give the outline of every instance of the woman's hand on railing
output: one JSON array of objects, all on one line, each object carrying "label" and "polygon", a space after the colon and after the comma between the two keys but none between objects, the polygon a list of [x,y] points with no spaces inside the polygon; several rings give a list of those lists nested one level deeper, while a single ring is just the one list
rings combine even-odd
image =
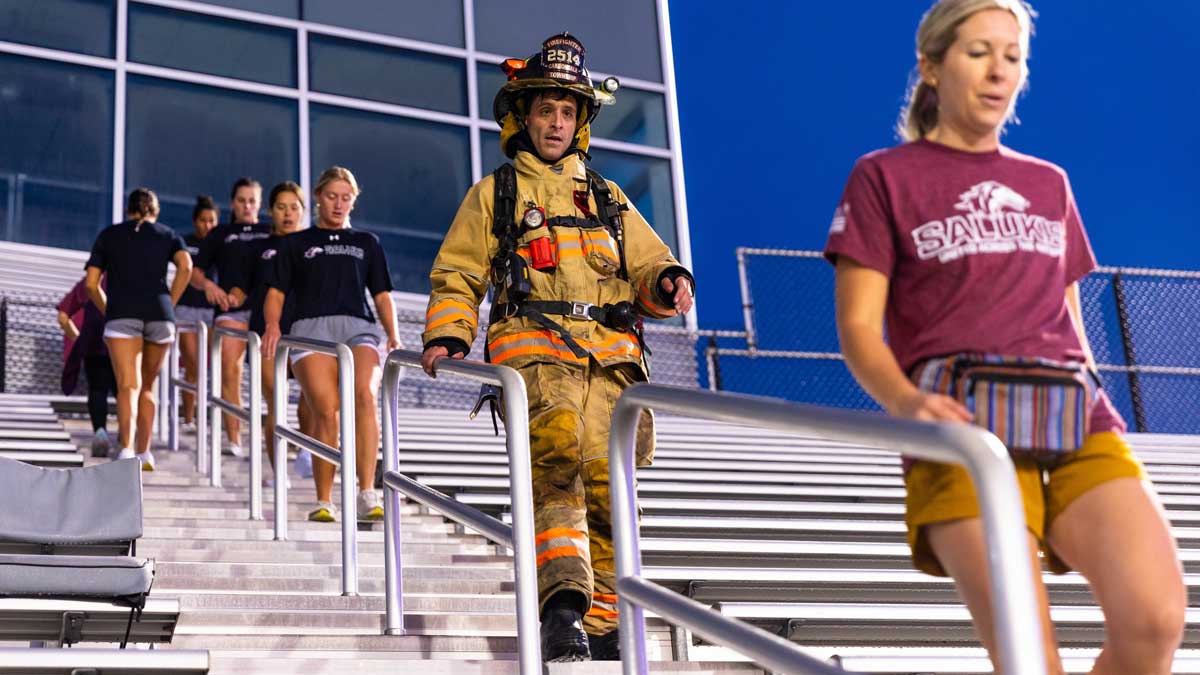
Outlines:
[{"label": "woman's hand on railing", "polygon": [[275,356],[275,352],[281,335],[281,331],[278,323],[267,323],[264,330],[261,341],[261,352],[263,360],[273,360]]},{"label": "woman's hand on railing", "polygon": [[972,413],[956,400],[944,395],[914,389],[914,392],[902,399],[897,405],[888,407],[888,412],[893,416],[920,421],[935,422],[970,422],[974,419]]}]

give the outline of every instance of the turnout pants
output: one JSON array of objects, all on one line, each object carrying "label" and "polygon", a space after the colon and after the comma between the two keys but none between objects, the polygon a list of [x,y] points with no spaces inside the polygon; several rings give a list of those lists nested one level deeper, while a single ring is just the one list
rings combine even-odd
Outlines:
[{"label": "turnout pants", "polygon": [[[586,599],[585,630],[591,635],[603,635],[617,628],[617,607],[609,489],[608,452],[609,426],[614,405],[624,388],[643,379],[641,370],[630,363],[604,368],[591,360],[584,366],[559,362],[535,363],[519,369],[528,387],[532,466],[532,482],[540,607],[558,591],[576,591]],[[653,417],[648,411],[640,418],[637,439],[637,465],[649,465],[654,449]]]}]

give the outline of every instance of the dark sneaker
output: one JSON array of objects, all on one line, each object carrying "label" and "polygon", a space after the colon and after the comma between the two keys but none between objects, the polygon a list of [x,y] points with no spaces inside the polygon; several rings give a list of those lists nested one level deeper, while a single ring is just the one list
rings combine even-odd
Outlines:
[{"label": "dark sneaker", "polygon": [[589,661],[590,657],[587,634],[583,631],[581,615],[576,611],[569,609],[554,609],[545,611],[541,624],[540,632],[543,661],[547,663]]},{"label": "dark sneaker", "polygon": [[621,658],[620,651],[619,631],[615,629],[605,634],[599,636],[587,634],[592,661],[620,661]]}]

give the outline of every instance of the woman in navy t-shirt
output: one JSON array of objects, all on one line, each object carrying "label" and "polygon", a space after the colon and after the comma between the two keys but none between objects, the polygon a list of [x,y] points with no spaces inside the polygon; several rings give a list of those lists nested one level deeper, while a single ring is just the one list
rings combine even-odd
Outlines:
[{"label": "woman in navy t-shirt", "polygon": [[[199,254],[201,244],[206,237],[217,225],[219,216],[217,208],[211,196],[198,196],[192,212],[193,233],[184,236],[185,245],[194,262]],[[202,322],[211,327],[213,321],[213,305],[209,303],[203,291],[189,285],[175,307],[177,323],[188,322]],[[194,385],[197,381],[197,364],[198,336],[196,332],[188,330],[178,332],[180,359],[186,381]],[[182,393],[183,407],[182,414],[184,431],[194,431],[195,409],[195,394],[185,389]]]},{"label": "woman in navy t-shirt", "polygon": [[[1096,266],[1066,174],[1051,163],[1014,152],[998,142],[1026,80],[1031,17],[1026,3],[1003,0],[940,0],[925,16],[918,31],[919,73],[901,129],[905,144],[865,155],[856,163],[831,226],[826,254],[836,266],[837,327],[847,364],[863,388],[893,416],[933,422],[988,422],[985,412],[1001,397],[946,396],[936,374],[947,362],[1049,360],[1070,372],[1096,371],[1081,314],[1078,282]],[[1168,675],[1182,635],[1187,598],[1175,545],[1160,504],[1126,438],[1120,416],[1101,390],[1092,397],[1081,446],[1047,464],[1016,452],[1013,458],[1022,497],[1048,672],[1062,673],[1037,551],[1041,547],[1047,568],[1059,574],[1074,568],[1088,580],[1106,620],[1105,641],[1093,672]],[[926,461],[905,462],[906,524],[915,567],[932,574],[952,576],[998,671],[1016,672],[1020,664],[1002,663],[991,614],[994,603],[987,575],[987,547],[972,479],[963,467]],[[1046,417],[1047,404],[1023,405],[1031,396],[1012,396],[1006,422],[1015,426]]]},{"label": "woman in navy t-shirt", "polygon": [[[246,298],[244,305],[249,309],[249,330],[262,336],[265,331],[264,304],[275,270],[277,257],[285,236],[298,231],[304,227],[305,202],[302,188],[294,182],[286,181],[275,186],[269,193],[268,210],[271,216],[273,229],[270,238],[259,241],[250,274],[244,281],[245,289],[240,283],[231,290],[231,294]],[[274,352],[263,353],[262,366],[262,392],[265,401],[272,402],[275,383]],[[274,469],[274,412],[268,409],[264,438],[265,444],[263,449]],[[284,304],[278,325],[282,333],[290,332],[295,309],[295,296],[288,296]],[[312,436],[312,416],[302,393],[297,409],[301,432]],[[304,477],[311,477],[311,457],[307,449],[300,449],[297,459],[297,472]],[[285,475],[286,471],[276,471],[276,476]]]},{"label": "woman in navy t-shirt", "polygon": [[[159,211],[158,197],[147,188],[139,188],[130,193],[127,209],[128,220],[106,228],[97,238],[86,266],[86,286],[93,302],[105,316],[104,334],[117,382],[119,459],[139,457],[144,470],[154,470],[154,459],[149,450],[152,423],[156,405],[154,384],[175,333],[173,309],[188,283],[192,262],[181,238],[172,229],[156,222]],[[169,291],[165,280],[167,266],[170,262],[176,265],[176,274]],[[106,289],[100,286],[101,275],[107,271]]]},{"label": "woman in navy t-shirt", "polygon": [[[296,313],[291,332],[294,336],[344,343],[352,348],[355,364],[358,494],[357,515],[360,520],[377,520],[384,517],[379,496],[373,487],[380,436],[377,415],[377,394],[380,383],[382,358],[387,352],[400,347],[387,262],[377,236],[350,228],[349,217],[360,191],[351,171],[333,166],[322,174],[314,190],[318,211],[318,226],[284,237],[264,311],[266,326],[263,338],[263,354],[273,354],[281,333],[280,320],[286,297],[295,296]],[[292,351],[292,366],[315,418],[315,437],[330,446],[338,445],[338,411],[337,370],[335,358],[322,354]],[[316,458],[314,468],[318,504],[309,514],[309,520],[331,522],[337,519],[331,496],[334,474],[333,465]],[[364,290],[371,294],[381,322],[377,322],[366,301]]]},{"label": "woman in navy t-shirt", "polygon": [[[230,292],[240,284],[245,287],[245,279],[253,267],[253,257],[261,242],[270,236],[270,225],[257,223],[261,202],[261,184],[245,176],[235,182],[231,195],[231,222],[215,227],[203,241],[192,277],[192,285],[204,291],[208,299],[217,309],[214,321],[217,325],[237,330],[248,331],[249,309],[243,305],[246,297]],[[241,406],[241,389],[246,342],[224,337],[221,344],[222,398],[236,405]],[[225,412],[223,418],[229,451],[237,457],[248,457],[240,443],[240,419]],[[215,283],[205,276],[210,269],[215,269],[217,278]]]}]

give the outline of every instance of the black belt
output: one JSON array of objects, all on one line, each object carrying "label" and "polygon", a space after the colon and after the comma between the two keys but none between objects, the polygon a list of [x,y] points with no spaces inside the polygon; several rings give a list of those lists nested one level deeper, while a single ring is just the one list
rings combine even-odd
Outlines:
[{"label": "black belt", "polygon": [[545,314],[561,315],[576,319],[595,321],[602,324],[606,324],[608,317],[608,311],[603,307],[589,303],[564,301],[526,301],[519,303],[499,303],[492,306],[492,320],[515,317],[519,315],[523,309],[532,310]]}]

